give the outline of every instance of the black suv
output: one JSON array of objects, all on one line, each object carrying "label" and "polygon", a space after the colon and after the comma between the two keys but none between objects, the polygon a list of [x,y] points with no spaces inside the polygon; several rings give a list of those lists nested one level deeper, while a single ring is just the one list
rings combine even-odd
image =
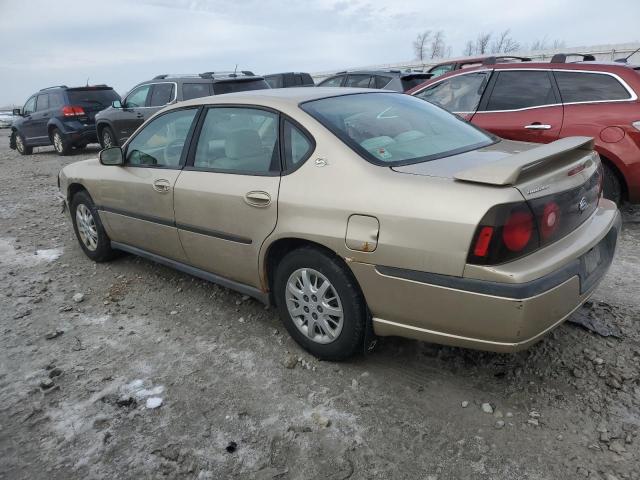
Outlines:
[{"label": "black suv", "polygon": [[68,155],[73,147],[84,148],[87,144],[97,142],[95,123],[96,114],[121,98],[111,87],[104,85],[77,87],[58,86],[46,88],[29,97],[22,109],[15,109],[13,114],[18,115],[11,128],[10,147],[25,156],[32,153],[33,147],[53,145],[59,155]]},{"label": "black suv", "polygon": [[288,72],[284,73],[276,73],[263,76],[271,88],[310,87],[316,86],[313,79],[309,73],[299,72]]},{"label": "black suv", "polygon": [[266,89],[270,88],[263,77],[254,75],[251,71],[239,71],[237,72],[207,72],[195,75],[175,75],[167,74],[159,75],[148,81],[143,82],[135,86],[126,96],[122,102],[114,101],[111,107],[101,112],[96,117],[96,131],[101,144],[104,148],[122,145],[143,122],[166,105],[181,101],[202,97],[249,90]]},{"label": "black suv", "polygon": [[390,70],[365,70],[361,71],[348,71],[339,72],[333,76],[326,78],[317,85],[319,87],[341,87],[370,88],[391,90],[401,92],[405,92],[417,86],[431,78],[431,74],[427,73],[412,71]]}]

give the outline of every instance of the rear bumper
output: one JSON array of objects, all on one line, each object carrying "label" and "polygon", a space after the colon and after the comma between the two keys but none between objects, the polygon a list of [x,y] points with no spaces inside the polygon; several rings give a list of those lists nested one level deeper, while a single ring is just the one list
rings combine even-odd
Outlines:
[{"label": "rear bumper", "polygon": [[[449,345],[500,352],[513,352],[530,346],[566,319],[589,298],[607,271],[613,259],[622,218],[617,210],[612,210],[604,227],[601,223],[591,229],[599,228],[599,232],[589,231],[593,240],[588,251],[565,263],[562,267],[530,281],[519,283],[509,283],[433,274],[353,262],[350,265],[362,288],[373,317],[373,326],[376,334],[382,336],[400,336]],[[592,260],[595,248],[599,250],[601,261],[594,270]]]},{"label": "rear bumper", "polygon": [[95,123],[90,123],[86,124],[79,121],[68,121],[63,123],[63,133],[72,143],[97,143],[98,141]]}]

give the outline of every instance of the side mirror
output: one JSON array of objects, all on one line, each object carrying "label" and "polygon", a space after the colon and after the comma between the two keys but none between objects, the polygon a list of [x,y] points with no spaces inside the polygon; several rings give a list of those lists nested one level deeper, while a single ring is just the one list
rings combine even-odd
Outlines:
[{"label": "side mirror", "polygon": [[15,116],[20,116],[21,114],[21,109],[19,108],[15,108],[17,109],[13,109],[12,114]]},{"label": "side mirror", "polygon": [[124,108],[120,100],[114,100],[112,103],[112,107],[118,109]]},{"label": "side mirror", "polygon": [[99,152],[99,160],[102,165],[113,166],[120,166],[124,164],[124,158],[122,148],[117,146],[104,149]]}]

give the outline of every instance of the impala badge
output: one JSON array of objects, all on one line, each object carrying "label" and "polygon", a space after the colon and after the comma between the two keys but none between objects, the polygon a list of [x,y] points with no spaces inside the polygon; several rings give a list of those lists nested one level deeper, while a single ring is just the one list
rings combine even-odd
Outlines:
[{"label": "impala badge", "polygon": [[328,163],[328,161],[326,159],[322,158],[317,158],[315,161],[315,165],[318,167],[323,167],[327,165]]},{"label": "impala badge", "polygon": [[587,201],[586,197],[582,197],[578,205],[578,208],[581,213],[587,209],[589,205],[588,201]]}]

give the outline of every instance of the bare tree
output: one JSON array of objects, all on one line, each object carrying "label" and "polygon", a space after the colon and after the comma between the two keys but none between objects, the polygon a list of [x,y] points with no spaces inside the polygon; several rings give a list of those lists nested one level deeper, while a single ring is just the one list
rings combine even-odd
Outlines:
[{"label": "bare tree", "polygon": [[430,59],[440,58],[444,57],[447,49],[444,39],[445,37],[444,31],[440,30],[433,35],[430,45]]},{"label": "bare tree", "polygon": [[516,51],[520,49],[520,44],[512,38],[510,33],[510,29],[507,29],[500,33],[496,40],[492,43],[491,48],[491,53],[511,53]]},{"label": "bare tree", "polygon": [[555,49],[559,49],[567,47],[566,46],[566,41],[557,39],[553,41],[552,46],[551,48]]},{"label": "bare tree", "polygon": [[463,51],[463,55],[466,56],[470,56],[474,55],[475,51],[475,45],[473,41],[469,40],[467,42]]},{"label": "bare tree", "polygon": [[548,49],[548,40],[546,36],[542,37],[544,38],[534,40],[534,41],[531,45],[530,50],[535,51]]},{"label": "bare tree", "polygon": [[488,53],[489,49],[489,45],[492,33],[480,33],[477,37],[475,45],[475,53],[481,55]]},{"label": "bare tree", "polygon": [[428,42],[431,36],[431,31],[427,30],[417,36],[413,43],[413,47],[415,56],[417,60],[422,61],[426,60],[427,54],[427,48]]}]

